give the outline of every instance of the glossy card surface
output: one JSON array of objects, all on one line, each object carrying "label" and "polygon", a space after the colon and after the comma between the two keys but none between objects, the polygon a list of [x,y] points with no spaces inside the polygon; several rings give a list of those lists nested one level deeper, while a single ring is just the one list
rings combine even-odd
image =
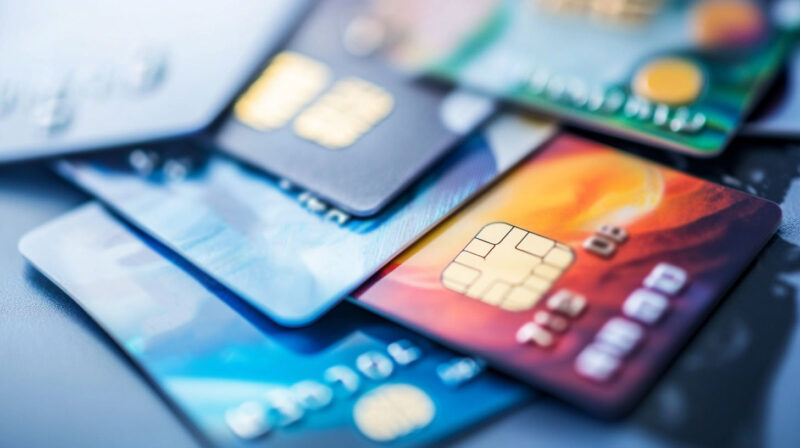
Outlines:
[{"label": "glossy card surface", "polygon": [[39,269],[71,296],[112,338],[181,412],[215,445],[272,446],[415,446],[436,441],[533,397],[526,387],[482,370],[479,362],[454,354],[372,314],[346,303],[312,326],[295,330],[279,327],[260,316],[212,280],[189,267],[194,275],[172,262],[163,247],[136,234],[97,204],[89,204],[31,232],[20,243],[21,252]]},{"label": "glossy card surface", "polygon": [[289,31],[294,28],[311,4],[311,0],[247,0],[232,2],[221,0],[138,0],[121,3],[98,0],[11,0],[0,3],[0,58],[3,62],[0,85],[0,161],[24,159],[181,136],[196,132],[209,125],[224,109],[267,57],[275,52]]},{"label": "glossy card surface", "polygon": [[357,216],[373,215],[386,206],[412,182],[417,179],[469,132],[487,118],[494,107],[492,101],[479,96],[462,93],[449,94],[449,89],[418,82],[394,70],[382,60],[362,53],[358,32],[358,13],[369,3],[365,0],[319,1],[282,51],[269,62],[258,79],[237,99],[231,114],[214,138],[214,144],[227,153],[267,172],[296,184],[331,205]]},{"label": "glossy card surface", "polygon": [[174,145],[158,154],[142,150],[88,156],[58,163],[59,172],[108,204],[123,216],[281,324],[293,326],[306,324],[315,319],[469,197],[510,168],[549,137],[554,129],[551,125],[507,115],[497,118],[463,144],[384,212],[370,219],[353,219],[292,189],[283,189],[271,179],[220,156],[211,156],[195,147]]},{"label": "glossy card surface", "polygon": [[388,40],[390,57],[412,70],[500,95],[516,103],[542,110],[573,122],[699,156],[711,156],[720,152],[773,78],[790,47],[800,19],[794,0],[572,0],[484,0],[471,2],[379,0],[373,14],[395,33]]},{"label": "glossy card surface", "polygon": [[565,134],[557,138],[477,199],[452,216],[385,267],[354,295],[358,302],[411,327],[486,360],[494,366],[600,416],[615,417],[630,409],[677,353],[776,229],[781,215],[780,208],[773,203],[660,166],[595,143]]}]

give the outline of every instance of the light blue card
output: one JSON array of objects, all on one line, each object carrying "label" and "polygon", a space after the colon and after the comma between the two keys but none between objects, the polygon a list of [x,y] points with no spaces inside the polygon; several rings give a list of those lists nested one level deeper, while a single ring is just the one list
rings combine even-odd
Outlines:
[{"label": "light blue card", "polygon": [[225,446],[307,447],[312,446],[417,446],[434,442],[479,423],[534,396],[529,389],[489,372],[482,372],[482,363],[458,355],[351,304],[343,303],[313,325],[298,330],[275,325],[204,274],[166,252],[165,248],[123,224],[94,202],[30,232],[20,243],[20,250],[31,262],[78,302],[213,445]]},{"label": "light blue card", "polygon": [[99,198],[132,223],[208,274],[280,324],[291,326],[306,325],[320,316],[417,238],[543,143],[554,131],[554,125],[502,114],[465,142],[379,215],[366,219],[353,219],[304,193],[280,187],[274,180],[223,157],[209,154],[187,143],[170,145],[155,152],[141,149],[80,157],[57,163],[58,172]]}]

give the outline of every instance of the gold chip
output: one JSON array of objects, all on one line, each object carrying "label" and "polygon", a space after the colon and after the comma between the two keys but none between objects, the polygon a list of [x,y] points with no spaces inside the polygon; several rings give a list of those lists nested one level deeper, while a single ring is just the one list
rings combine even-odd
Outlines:
[{"label": "gold chip", "polygon": [[553,241],[535,234],[529,234],[519,243],[519,249],[534,255],[541,257],[548,253],[555,244]]},{"label": "gold chip", "polygon": [[538,291],[527,289],[524,285],[522,286],[512,289],[503,302],[498,306],[509,311],[524,311],[533,307],[543,295],[542,291]]},{"label": "gold chip", "polygon": [[562,268],[569,266],[573,260],[573,254],[569,249],[565,249],[561,247],[557,247],[548,252],[544,260],[545,263]]},{"label": "gold chip", "polygon": [[628,23],[633,22],[640,22],[653,16],[662,8],[663,0],[538,0],[537,3],[546,11],[553,13],[583,16],[587,16],[605,21]]},{"label": "gold chip", "polygon": [[374,441],[381,442],[388,442],[425,427],[430,424],[435,415],[435,406],[430,397],[423,390],[408,384],[390,384],[377,387],[359,399],[355,404],[353,410],[353,415],[356,426],[365,436]]},{"label": "gold chip", "polygon": [[648,19],[660,10],[663,0],[593,0],[590,7],[592,16],[602,19],[620,22],[639,22]]},{"label": "gold chip", "polygon": [[552,283],[550,280],[535,276],[531,276],[524,282],[523,286],[530,290],[539,291],[543,293],[547,291],[550,287]]},{"label": "gold chip", "polygon": [[675,106],[692,103],[699,97],[705,84],[705,77],[703,72],[697,64],[689,60],[675,57],[665,57],[649,62],[639,69],[633,79],[632,88],[635,94],[652,102],[661,103]]},{"label": "gold chip", "polygon": [[460,263],[451,263],[445,270],[443,274],[443,279],[447,287],[462,293],[466,291],[467,286],[473,282],[480,275],[480,271],[469,267]]},{"label": "gold chip", "polygon": [[493,245],[484,241],[480,240],[476,238],[471,241],[464,250],[467,252],[483,257],[485,257],[491,249]]},{"label": "gold chip", "polygon": [[294,130],[297,135],[331,149],[340,149],[351,145],[390,113],[394,106],[394,99],[390,93],[372,83],[356,78],[346,78],[336,83],[331,90],[306,109],[295,119]]},{"label": "gold chip", "polygon": [[574,253],[568,246],[545,237],[524,230],[507,223],[498,222],[485,225],[444,270],[441,279],[443,285],[447,288],[467,296],[510,311],[523,311],[531,309],[546,293],[550,288],[574,261]]},{"label": "gold chip", "polygon": [[277,55],[258,78],[238,100],[234,106],[234,114],[237,120],[250,127],[260,131],[268,131],[282,127],[303,107],[322,91],[329,81],[330,71],[326,65],[293,52],[284,52]]},{"label": "gold chip", "polygon": [[489,304],[496,306],[500,306],[506,296],[511,288],[509,284],[505,283],[495,283],[482,295],[481,300]]}]

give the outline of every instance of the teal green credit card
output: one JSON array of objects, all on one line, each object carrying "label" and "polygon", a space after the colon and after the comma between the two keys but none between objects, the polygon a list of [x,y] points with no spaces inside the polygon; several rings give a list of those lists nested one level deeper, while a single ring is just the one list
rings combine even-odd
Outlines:
[{"label": "teal green credit card", "polygon": [[574,123],[699,156],[712,156],[722,151],[747,114],[771,82],[791,46],[800,18],[800,6],[792,0],[481,0],[457,3],[441,0],[404,2],[382,0],[366,15],[388,33],[383,46],[389,58],[408,69],[503,97],[515,103],[544,111]]}]

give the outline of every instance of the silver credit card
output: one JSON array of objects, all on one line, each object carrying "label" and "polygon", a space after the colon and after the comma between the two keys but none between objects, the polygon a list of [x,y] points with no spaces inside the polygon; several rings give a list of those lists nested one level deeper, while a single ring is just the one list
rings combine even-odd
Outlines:
[{"label": "silver credit card", "polygon": [[97,0],[12,0],[0,2],[0,58],[4,63],[0,76],[0,161],[23,159],[186,135],[204,128],[221,113],[266,57],[274,51],[305,12],[311,0],[177,0],[166,2],[151,0],[116,2]]}]

